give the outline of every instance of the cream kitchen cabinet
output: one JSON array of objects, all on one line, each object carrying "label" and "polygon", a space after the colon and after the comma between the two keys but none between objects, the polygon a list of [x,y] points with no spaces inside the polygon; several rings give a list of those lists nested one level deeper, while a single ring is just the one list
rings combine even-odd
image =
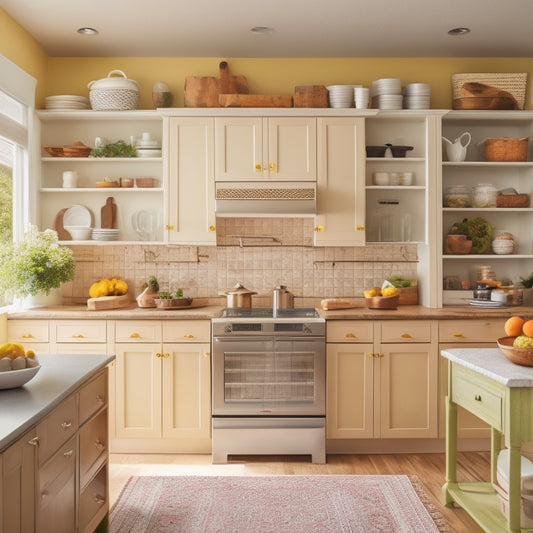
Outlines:
[{"label": "cream kitchen cabinet", "polygon": [[283,117],[271,117],[216,116],[215,121],[215,181],[316,181],[316,118],[287,116]]},{"label": "cream kitchen cabinet", "polygon": [[328,438],[437,438],[437,389],[438,377],[437,324],[433,321],[341,321],[327,322],[327,371],[328,381],[327,432]]},{"label": "cream kitchen cabinet", "polygon": [[[486,161],[482,141],[488,138],[508,137],[513,138],[533,137],[533,111],[451,111],[442,118],[442,134],[452,141],[467,130],[471,135],[471,142],[467,149],[466,160],[461,162],[452,162],[443,157],[442,168],[442,183],[439,189],[439,206],[441,214],[438,218],[439,260],[439,267],[442,274],[437,281],[441,298],[443,294],[443,278],[454,276],[476,282],[476,270],[479,265],[490,265],[495,273],[495,279],[504,281],[519,282],[521,277],[527,278],[533,270],[533,242],[530,229],[533,222],[533,207],[466,207],[444,206],[443,198],[449,187],[460,184],[470,189],[481,183],[490,183],[498,190],[510,188],[529,195],[533,194],[533,149],[530,141],[527,161],[519,162],[508,162]],[[452,255],[443,253],[445,237],[454,223],[463,219],[478,217],[485,218],[495,230],[511,232],[519,245],[516,252],[508,255],[496,255],[490,250],[485,254]]]},{"label": "cream kitchen cabinet", "polygon": [[35,429],[31,429],[5,451],[0,456],[0,533],[22,533],[34,531],[35,510],[35,487],[36,435]]},{"label": "cream kitchen cabinet", "polygon": [[[490,347],[496,347],[496,340],[504,335],[504,329],[505,319],[472,319],[467,321],[461,320],[439,320],[439,354],[443,349],[477,347],[483,348]],[[458,437],[463,439],[490,438],[490,428],[487,424],[470,412],[458,406],[457,411],[457,425]],[[446,398],[448,391],[448,361],[440,356],[439,367],[439,436],[444,439],[446,426],[445,412]]]},{"label": "cream kitchen cabinet", "polygon": [[[33,222],[41,229],[54,228],[56,216],[63,210],[74,205],[83,205],[91,212],[91,226],[99,228],[101,208],[110,196],[114,197],[117,208],[117,223],[121,241],[139,241],[139,236],[132,226],[132,215],[141,210],[163,213],[163,157],[147,158],[142,157],[126,158],[85,158],[51,157],[44,151],[44,147],[70,145],[78,141],[93,148],[96,137],[104,137],[109,143],[122,140],[130,144],[132,137],[135,141],[145,132],[151,133],[154,139],[162,140],[162,119],[158,111],[119,111],[115,112],[89,111],[55,111],[43,110],[37,112],[37,145],[43,147],[35,158],[40,160],[40,178],[35,185],[38,190],[38,208]],[[137,178],[146,176],[156,178],[156,186],[151,188],[132,187],[128,188],[98,188],[95,183],[107,179],[117,180],[121,177]],[[74,188],[62,188],[62,173],[67,170],[76,171],[78,175],[78,186]],[[154,232],[155,240],[162,241],[163,231],[162,225]],[[72,241],[82,244],[102,242],[92,241]]]},{"label": "cream kitchen cabinet", "polygon": [[108,329],[106,320],[52,320],[49,322],[52,352],[60,354],[107,354]]},{"label": "cream kitchen cabinet", "polygon": [[36,354],[43,353],[50,353],[49,320],[34,320],[14,319],[7,321],[7,339],[12,342],[17,342],[23,344],[25,348],[33,350]]},{"label": "cream kitchen cabinet", "polygon": [[349,117],[319,117],[317,121],[318,157],[317,186],[317,211],[314,238],[314,246],[346,246],[361,245],[365,243],[365,177],[364,158],[359,156],[365,151],[365,123],[363,118]]},{"label": "cream kitchen cabinet", "polygon": [[179,244],[216,245],[215,209],[214,154],[214,117],[164,117],[164,133],[168,150],[168,161],[166,166],[167,200],[167,219],[165,223],[166,240],[171,243]]},{"label": "cream kitchen cabinet", "polygon": [[115,345],[116,356],[115,375],[115,438],[112,442],[113,451],[162,452],[208,452],[210,448],[210,321],[205,320],[165,321],[151,321],[117,321]]}]

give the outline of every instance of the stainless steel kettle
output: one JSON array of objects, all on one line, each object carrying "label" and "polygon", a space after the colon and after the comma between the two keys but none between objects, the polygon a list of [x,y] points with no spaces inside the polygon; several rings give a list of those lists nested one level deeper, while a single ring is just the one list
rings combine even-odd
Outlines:
[{"label": "stainless steel kettle", "polygon": [[283,309],[290,309],[294,308],[294,297],[292,293],[287,290],[286,286],[281,285],[273,289],[272,296],[272,302],[274,310]]}]

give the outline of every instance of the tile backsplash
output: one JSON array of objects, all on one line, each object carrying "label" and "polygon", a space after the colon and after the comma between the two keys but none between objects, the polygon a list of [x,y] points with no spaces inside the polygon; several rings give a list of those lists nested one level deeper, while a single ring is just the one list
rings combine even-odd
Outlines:
[{"label": "tile backsplash", "polygon": [[157,277],[161,290],[174,290],[179,287],[183,288],[186,295],[193,297],[213,297],[240,282],[247,288],[266,295],[277,285],[284,284],[297,297],[323,298],[328,297],[361,297],[364,288],[381,284],[384,278],[394,275],[417,279],[417,245],[396,245],[387,243],[355,247],[269,246],[252,246],[244,242],[242,246],[188,246],[154,245],[149,243],[90,246],[73,246],[76,263],[76,279],[62,287],[62,294],[65,302],[76,303],[87,299],[89,286],[98,279],[110,277],[119,277],[127,281],[132,295],[137,297],[144,282],[153,274]]}]

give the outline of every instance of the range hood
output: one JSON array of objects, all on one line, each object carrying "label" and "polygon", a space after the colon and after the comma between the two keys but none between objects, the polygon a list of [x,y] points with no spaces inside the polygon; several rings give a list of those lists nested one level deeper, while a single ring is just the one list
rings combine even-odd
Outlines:
[{"label": "range hood", "polygon": [[316,212],[316,182],[217,182],[215,194],[215,212],[217,217],[245,217],[278,216],[282,217],[293,216],[314,216]]}]

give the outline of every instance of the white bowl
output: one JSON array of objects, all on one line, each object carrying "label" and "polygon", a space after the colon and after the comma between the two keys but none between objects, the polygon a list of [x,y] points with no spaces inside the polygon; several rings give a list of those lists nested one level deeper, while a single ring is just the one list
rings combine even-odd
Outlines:
[{"label": "white bowl", "polygon": [[373,181],[375,185],[382,186],[386,186],[390,184],[390,177],[388,172],[374,172],[373,175]]},{"label": "white bowl", "polygon": [[41,366],[39,365],[34,367],[17,370],[9,370],[4,372],[0,372],[0,389],[8,389],[20,387],[32,379],[37,373],[40,370]]},{"label": "white bowl", "polygon": [[156,157],[161,157],[162,155],[162,150],[160,149],[142,149],[136,148],[137,157],[143,158]]},{"label": "white bowl", "polygon": [[73,240],[87,240],[91,238],[92,231],[92,227],[80,226],[64,226],[64,229],[69,232]]},{"label": "white bowl", "polygon": [[495,254],[499,255],[503,255],[512,254],[514,249],[514,240],[505,240],[496,240],[492,241],[492,249]]}]

